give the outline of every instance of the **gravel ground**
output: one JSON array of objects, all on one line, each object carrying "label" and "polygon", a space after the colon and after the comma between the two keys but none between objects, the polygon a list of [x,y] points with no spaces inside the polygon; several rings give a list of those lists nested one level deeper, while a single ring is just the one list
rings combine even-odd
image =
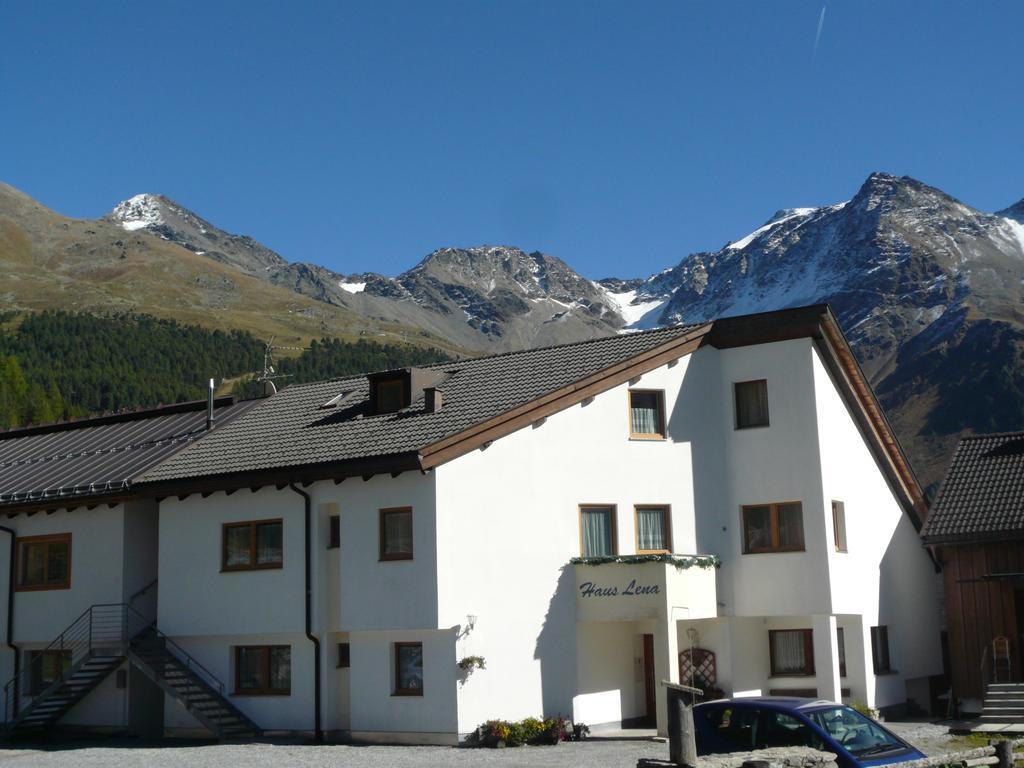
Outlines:
[{"label": "gravel ground", "polygon": [[[431,747],[370,746],[360,747],[339,745],[271,744],[262,743],[231,745],[159,743],[145,744],[128,741],[108,740],[0,748],[0,768],[142,768],[180,766],[195,768],[445,768],[451,766],[493,766],[497,768],[632,768],[640,757],[668,760],[668,746],[665,742],[646,740],[592,740],[579,743],[565,743],[555,747],[524,747],[502,750]],[[948,751],[948,727],[924,722],[890,722],[885,725],[927,754],[933,755]]]},{"label": "gravel ground", "polygon": [[641,741],[607,741],[591,740],[579,743],[566,743],[553,747],[523,747],[502,750],[431,747],[372,746],[367,747],[264,744],[173,746],[126,746],[103,742],[103,746],[84,744],[73,747],[30,749],[0,749],[0,768],[144,768],[170,766],[186,766],[193,768],[444,768],[450,766],[494,766],[498,768],[564,768],[576,766],[592,768],[633,768],[640,756],[667,760],[669,747],[663,742]]}]

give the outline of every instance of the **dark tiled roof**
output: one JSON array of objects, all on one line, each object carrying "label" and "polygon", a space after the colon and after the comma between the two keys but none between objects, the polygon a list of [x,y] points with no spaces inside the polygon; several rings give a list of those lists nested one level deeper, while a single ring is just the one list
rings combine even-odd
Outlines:
[{"label": "dark tiled roof", "polygon": [[958,445],[945,478],[922,531],[925,540],[930,543],[977,540],[1007,537],[1024,537],[1024,432],[965,437]]},{"label": "dark tiled roof", "polygon": [[[36,503],[41,506],[74,498],[125,494],[131,492],[133,481],[142,472],[206,434],[206,402],[196,402],[138,412],[0,432],[0,507]],[[231,419],[252,407],[256,401],[233,404],[232,398],[220,398],[214,413],[218,428],[225,426]]]},{"label": "dark tiled roof", "polygon": [[[366,459],[414,453],[427,446],[652,349],[690,333],[701,326],[689,325],[608,337],[565,345],[463,360],[427,367],[446,376],[437,386],[443,393],[443,408],[433,413],[425,411],[422,395],[396,414],[365,415],[369,392],[366,375],[288,387],[266,399],[241,417],[145,473],[142,482],[156,482]],[[332,409],[323,407],[330,399],[345,395]]]}]

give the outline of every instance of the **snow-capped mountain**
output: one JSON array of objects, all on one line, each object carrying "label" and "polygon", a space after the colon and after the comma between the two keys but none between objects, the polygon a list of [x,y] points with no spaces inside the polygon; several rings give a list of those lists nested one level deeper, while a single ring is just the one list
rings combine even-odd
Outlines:
[{"label": "snow-capped mountain", "polygon": [[278,254],[250,237],[230,234],[216,227],[189,210],[162,195],[140,194],[118,204],[104,219],[117,223],[128,232],[144,231],[180,245],[198,255],[205,256],[232,266],[248,274],[261,277],[288,266],[288,262]]},{"label": "snow-capped mountain", "polygon": [[311,263],[290,263],[252,239],[223,232],[195,214],[159,195],[140,195],[118,205],[108,217],[133,233],[147,232],[276,284],[375,321],[419,328],[469,350],[496,351],[565,342],[616,332],[821,302],[830,302],[925,482],[934,482],[956,437],[963,432],[1024,428],[1024,200],[994,214],[980,211],[914,179],[875,172],[849,200],[822,206],[780,209],[761,226],[714,252],[693,253],[649,278],[585,279],[556,257],[505,246],[438,249],[395,278],[372,273],[343,274]]}]

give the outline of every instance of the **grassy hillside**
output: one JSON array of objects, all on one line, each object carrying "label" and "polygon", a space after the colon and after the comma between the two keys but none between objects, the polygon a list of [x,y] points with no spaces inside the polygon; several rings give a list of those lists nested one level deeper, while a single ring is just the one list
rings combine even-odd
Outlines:
[{"label": "grassy hillside", "polygon": [[272,285],[148,233],[126,231],[110,221],[72,219],[59,215],[8,185],[0,183],[0,273],[4,278],[0,288],[0,309],[26,311],[60,310],[112,314],[137,311],[184,323],[225,331],[241,330],[263,340],[274,336],[281,343],[302,345],[325,336],[354,340],[361,337],[452,350],[451,344],[413,328],[379,318],[365,318],[343,308],[300,295],[286,287]]}]

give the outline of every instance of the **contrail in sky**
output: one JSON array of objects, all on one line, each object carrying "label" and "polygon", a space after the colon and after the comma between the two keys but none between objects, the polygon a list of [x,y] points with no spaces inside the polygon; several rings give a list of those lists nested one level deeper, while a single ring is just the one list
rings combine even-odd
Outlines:
[{"label": "contrail in sky", "polygon": [[816,58],[817,51],[823,28],[826,8],[823,5],[820,15],[816,34],[814,44],[812,59]]}]

